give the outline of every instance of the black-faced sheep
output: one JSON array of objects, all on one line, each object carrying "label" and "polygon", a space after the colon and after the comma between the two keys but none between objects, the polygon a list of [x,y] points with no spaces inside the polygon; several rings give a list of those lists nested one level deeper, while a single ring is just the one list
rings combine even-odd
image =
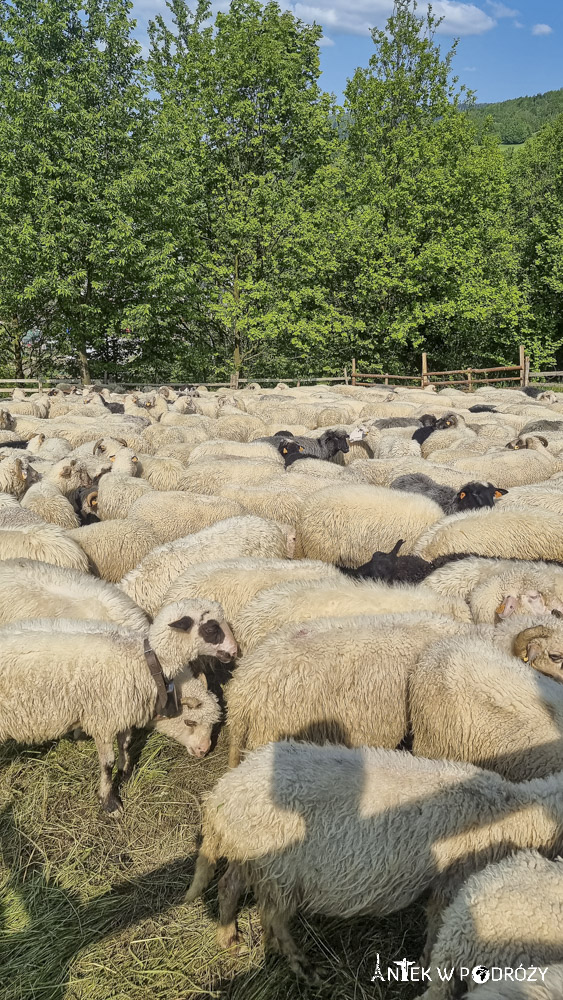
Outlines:
[{"label": "black-faced sheep", "polygon": [[494,501],[505,495],[509,491],[496,488],[492,483],[470,482],[465,484],[457,491],[446,485],[438,484],[426,475],[413,473],[399,477],[391,483],[391,489],[421,494],[427,496],[440,505],[445,514],[450,515],[465,511],[494,506]]}]

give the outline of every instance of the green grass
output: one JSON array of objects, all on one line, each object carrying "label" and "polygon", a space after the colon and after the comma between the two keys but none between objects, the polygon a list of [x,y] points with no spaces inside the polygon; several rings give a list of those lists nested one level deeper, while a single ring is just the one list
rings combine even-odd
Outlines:
[{"label": "green grass", "polygon": [[126,792],[124,816],[117,821],[103,815],[96,802],[97,760],[93,744],[65,739],[51,746],[31,749],[8,744],[0,747],[0,1000],[195,1000],[221,997],[230,1000],[298,1000],[303,997],[344,1000],[410,1000],[422,991],[417,986],[371,984],[377,951],[384,966],[401,957],[416,959],[422,948],[424,920],[421,906],[382,921],[368,918],[352,922],[299,919],[295,935],[313,960],[320,964],[325,984],[319,990],[302,987],[279,958],[264,954],[258,917],[251,897],[242,905],[240,926],[249,950],[240,956],[218,952],[215,941],[216,884],[212,884],[204,898],[187,907],[182,901],[192,873],[200,821],[200,797],[227,768],[224,736],[208,758],[200,762],[155,733],[148,739]]}]

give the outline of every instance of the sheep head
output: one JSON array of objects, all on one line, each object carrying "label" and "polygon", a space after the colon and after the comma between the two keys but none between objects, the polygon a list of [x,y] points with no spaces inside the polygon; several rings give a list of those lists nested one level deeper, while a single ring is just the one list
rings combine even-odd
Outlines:
[{"label": "sheep head", "polygon": [[563,681],[563,636],[547,624],[526,629],[517,635],[513,642],[513,654],[540,672],[555,679],[559,682]]}]

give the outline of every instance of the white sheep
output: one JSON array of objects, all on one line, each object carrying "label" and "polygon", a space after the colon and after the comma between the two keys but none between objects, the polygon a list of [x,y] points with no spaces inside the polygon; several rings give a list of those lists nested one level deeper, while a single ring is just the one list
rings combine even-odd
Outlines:
[{"label": "white sheep", "polygon": [[242,652],[248,652],[256,647],[267,635],[288,622],[308,622],[313,619],[357,615],[374,615],[401,614],[422,611],[448,615],[462,622],[471,622],[471,616],[466,604],[453,598],[445,598],[421,585],[402,584],[391,586],[379,581],[352,579],[343,576],[312,580],[289,580],[260,591],[231,622]]},{"label": "white sheep", "polygon": [[231,621],[259,592],[285,580],[313,580],[327,578],[341,580],[341,575],[337,568],[320,561],[259,558],[232,558],[200,563],[192,566],[174,580],[164,595],[164,604],[183,597],[206,597],[219,602],[224,609],[226,620]]},{"label": "white sheep", "polygon": [[403,553],[408,554],[419,536],[444,516],[441,507],[424,496],[359,485],[355,486],[347,483],[322,490],[308,497],[303,505],[297,527],[300,546],[305,557],[350,566],[362,566],[376,550],[389,551],[400,538],[404,540]]},{"label": "white sheep", "polygon": [[18,499],[21,499],[29,488],[39,480],[39,476],[27,458],[18,456],[7,458],[0,462],[0,491],[11,494]]},{"label": "white sheep", "polygon": [[[504,982],[504,969],[523,968],[527,979],[529,967],[548,967],[562,958],[560,929],[563,918],[563,859],[548,860],[535,851],[521,851],[470,876],[446,910],[429,958],[430,970],[454,968],[458,974],[442,981],[436,973],[432,978],[432,984],[424,995],[424,1000],[451,1000],[458,995],[461,968],[471,970],[476,967],[501,968]],[[541,983],[543,978],[537,974],[534,981]],[[473,997],[480,995],[477,990],[468,994]]]},{"label": "white sheep", "polygon": [[444,637],[470,632],[472,628],[445,616],[421,612],[413,614],[363,614],[360,606],[356,614],[316,618],[307,622],[293,622],[278,629],[242,657],[227,687],[228,724],[230,741],[229,765],[234,768],[240,761],[242,752],[279,739],[293,738],[318,742],[330,741],[348,746],[375,745],[395,749],[406,736],[409,724],[407,691],[409,678],[423,649]]},{"label": "white sheep", "polygon": [[68,532],[68,537],[78,544],[87,557],[88,563],[96,574],[105,580],[116,583],[127,573],[139,564],[149,552],[160,544],[159,538],[148,524],[128,518],[108,520],[81,526]]},{"label": "white sheep", "polygon": [[134,601],[151,615],[155,613],[161,605],[163,597],[174,580],[193,565],[218,558],[253,557],[276,558],[291,557],[292,547],[287,529],[273,522],[249,515],[223,520],[196,533],[159,546],[142,559],[138,565],[121,580],[120,586]]},{"label": "white sheep", "polygon": [[0,562],[0,624],[26,618],[34,619],[39,618],[91,619],[113,622],[124,627],[142,629],[148,627],[148,619],[142,610],[116,586],[77,570],[29,559],[10,559]]},{"label": "white sheep", "polygon": [[560,516],[547,510],[523,506],[504,509],[492,508],[449,516],[431,526],[421,534],[413,549],[414,553],[432,561],[442,555],[454,553],[470,553],[478,555],[508,559],[512,557],[527,560],[549,560],[563,561],[563,539]]},{"label": "white sheep", "polygon": [[469,761],[496,771],[513,780],[541,777],[563,768],[563,687],[555,680],[531,669],[528,665],[484,639],[462,636],[455,639],[445,639],[422,654],[412,677],[409,693],[414,752],[419,755]]},{"label": "white sheep", "polygon": [[155,491],[148,495],[140,497],[129,508],[128,516],[150,526],[158,538],[160,544],[184,537],[225,519],[240,516],[245,513],[245,507],[234,499],[188,493],[181,491],[160,492]]},{"label": "white sheep", "polygon": [[555,964],[550,966],[545,974],[545,978],[542,983],[537,972],[535,982],[509,981],[487,983],[469,994],[465,994],[464,1000],[560,1000],[563,995],[563,964]]},{"label": "white sheep", "polygon": [[110,475],[103,475],[100,479],[98,485],[98,495],[97,500],[98,514],[101,520],[112,520],[127,517],[134,502],[148,493],[154,492],[154,488],[144,478],[113,473]]},{"label": "white sheep", "polygon": [[16,528],[0,527],[0,560],[19,558],[26,558],[84,571],[88,571],[88,558],[83,550],[67,532],[55,525],[46,523],[38,524],[33,521]]},{"label": "white sheep", "polygon": [[[100,762],[100,801],[110,814],[121,811],[121,802],[112,790],[112,773],[115,759],[113,742],[118,739],[120,771],[124,777],[129,769],[128,749],[132,727],[146,727],[158,713],[158,688],[144,654],[145,633],[101,622],[55,621],[42,619],[37,622],[15,622],[0,629],[0,740],[14,739],[21,743],[38,743],[58,738],[78,726],[95,740]],[[192,680],[190,663],[203,654],[231,658],[237,649],[231,634],[222,617],[222,609],[212,602],[182,601],[163,608],[148,630],[148,641],[161,666],[162,674],[170,681]]]},{"label": "white sheep", "polygon": [[22,498],[21,503],[23,508],[33,512],[39,516],[46,522],[57,525],[62,528],[71,529],[80,527],[80,521],[69,499],[61,493],[59,488],[47,480],[42,480],[29,488]]},{"label": "white sheep", "polygon": [[224,947],[237,940],[236,916],[238,901],[246,882],[254,890],[265,932],[286,956],[295,973],[308,975],[308,963],[291,936],[288,923],[298,908],[340,919],[369,914],[381,916],[402,910],[430,888],[432,912],[437,916],[473,871],[518,849],[532,847],[552,855],[560,851],[563,838],[563,807],[560,776],[514,785],[492,772],[447,761],[430,761],[383,749],[318,746],[290,741],[269,744],[250,753],[238,767],[226,773],[205,800],[203,839],[187,901],[195,899],[209,883],[218,860],[224,856],[230,865],[219,885],[219,943]]}]

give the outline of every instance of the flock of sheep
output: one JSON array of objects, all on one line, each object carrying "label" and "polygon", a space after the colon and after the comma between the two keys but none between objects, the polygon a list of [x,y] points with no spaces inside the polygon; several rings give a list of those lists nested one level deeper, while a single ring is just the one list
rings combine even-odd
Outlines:
[{"label": "flock of sheep", "polygon": [[[428,894],[428,930],[423,962],[431,967],[548,967],[539,984],[507,976],[502,983],[479,985],[453,978],[429,983],[424,1000],[448,1000],[469,989],[474,1000],[554,1000],[563,994],[563,724],[563,397],[537,390],[480,389],[475,393],[343,386],[264,390],[258,384],[211,394],[203,387],[125,394],[66,386],[27,397],[18,390],[0,404],[0,739],[32,744],[79,732],[95,740],[100,763],[99,801],[110,815],[121,813],[120,787],[131,771],[131,731],[155,728],[202,758],[211,750],[218,725],[226,718],[230,766],[204,802],[203,838],[187,902],[204,892],[222,858],[228,865],[218,884],[220,948],[236,947],[238,901],[247,886],[255,893],[265,934],[298,975],[314,982],[318,975],[289,932],[296,910],[338,917],[391,914]],[[231,666],[219,700],[216,694],[219,661]]]}]

